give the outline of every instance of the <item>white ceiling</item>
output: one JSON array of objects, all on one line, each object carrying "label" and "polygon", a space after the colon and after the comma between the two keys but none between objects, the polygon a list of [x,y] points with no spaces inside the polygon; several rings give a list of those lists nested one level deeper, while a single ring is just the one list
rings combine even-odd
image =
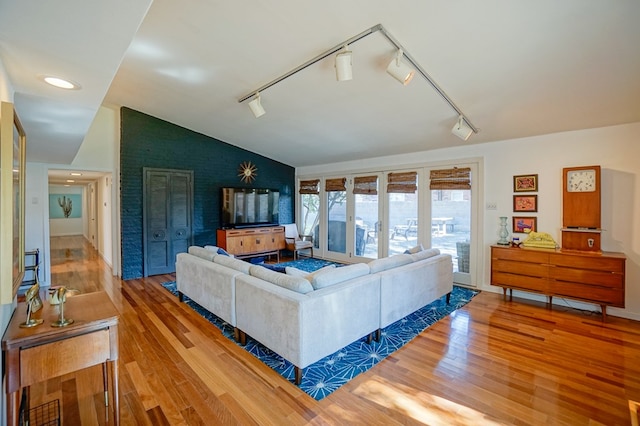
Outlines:
[{"label": "white ceiling", "polygon": [[[28,161],[70,164],[100,104],[126,106],[293,166],[302,166],[412,152],[640,121],[640,2],[636,0],[449,1],[413,0],[396,2],[326,0],[322,2],[280,1],[154,0],[118,0],[108,2],[0,0],[0,56],[15,91],[16,108],[28,133]],[[354,80],[336,82],[332,55],[261,93],[267,114],[255,120],[246,103],[238,104],[238,99],[332,47],[376,24],[382,24],[481,131],[465,142],[449,133],[458,116],[424,79],[418,76],[405,88],[386,74],[385,68],[394,55],[394,48],[379,32],[352,44]],[[83,90],[65,91],[46,86],[35,77],[39,74],[54,74],[80,82]]]}]

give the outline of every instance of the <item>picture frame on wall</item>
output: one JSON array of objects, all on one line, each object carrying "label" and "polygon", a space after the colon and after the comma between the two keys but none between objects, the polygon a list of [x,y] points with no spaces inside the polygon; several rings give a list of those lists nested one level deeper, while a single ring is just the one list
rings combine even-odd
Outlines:
[{"label": "picture frame on wall", "polygon": [[528,175],[518,175],[514,176],[513,187],[515,192],[538,192],[538,174],[530,174]]},{"label": "picture frame on wall", "polygon": [[513,195],[513,212],[537,212],[538,210],[537,195]]},{"label": "picture frame on wall", "polygon": [[513,216],[513,225],[512,227],[513,233],[525,233],[525,229],[529,229],[535,233],[537,229],[537,217],[533,216]]}]

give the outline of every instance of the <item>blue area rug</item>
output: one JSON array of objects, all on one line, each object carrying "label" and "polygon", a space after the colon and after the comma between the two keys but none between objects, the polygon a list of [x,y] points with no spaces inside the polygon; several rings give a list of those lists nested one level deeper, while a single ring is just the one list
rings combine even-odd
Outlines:
[{"label": "blue area rug", "polygon": [[[319,401],[359,374],[366,371],[410,341],[428,327],[469,302],[479,292],[470,289],[454,286],[449,306],[443,297],[383,329],[381,335],[380,341],[367,344],[363,338],[305,368],[303,377],[299,388],[315,399]],[[248,336],[247,343],[243,348],[255,356],[291,382],[295,380],[294,365]],[[207,320],[220,329],[225,336],[233,341],[233,327],[209,312],[185,296],[185,302]],[[297,263],[296,268],[312,271],[324,266],[321,262],[332,263],[316,259],[306,259],[287,263]],[[161,285],[177,296],[176,282],[172,281]],[[305,262],[309,260],[315,261],[315,269]]]}]

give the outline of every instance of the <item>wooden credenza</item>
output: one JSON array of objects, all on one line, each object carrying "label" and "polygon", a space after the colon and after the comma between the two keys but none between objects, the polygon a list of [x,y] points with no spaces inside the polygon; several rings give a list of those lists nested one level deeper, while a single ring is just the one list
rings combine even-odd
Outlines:
[{"label": "wooden credenza", "polygon": [[621,253],[606,252],[594,253],[548,249],[518,248],[498,246],[491,246],[491,284],[502,287],[505,296],[508,288],[512,293],[513,289],[539,293],[547,295],[551,307],[553,296],[573,299],[601,305],[604,320],[606,317],[606,306],[625,308],[625,266],[626,256]]},{"label": "wooden credenza", "polygon": [[265,255],[276,255],[279,262],[279,251],[285,248],[284,226],[274,226],[272,227],[263,227],[236,229],[217,229],[217,245],[235,256],[239,258],[260,256]]}]

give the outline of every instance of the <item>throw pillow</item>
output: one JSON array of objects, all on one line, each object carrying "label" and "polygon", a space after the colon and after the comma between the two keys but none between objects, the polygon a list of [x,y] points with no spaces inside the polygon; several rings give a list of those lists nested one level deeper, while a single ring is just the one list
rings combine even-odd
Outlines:
[{"label": "throw pillow", "polygon": [[414,254],[420,252],[424,250],[424,248],[422,244],[418,244],[417,246],[411,248],[404,251],[403,254]]}]

